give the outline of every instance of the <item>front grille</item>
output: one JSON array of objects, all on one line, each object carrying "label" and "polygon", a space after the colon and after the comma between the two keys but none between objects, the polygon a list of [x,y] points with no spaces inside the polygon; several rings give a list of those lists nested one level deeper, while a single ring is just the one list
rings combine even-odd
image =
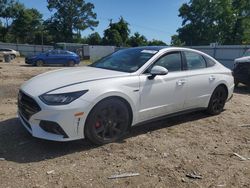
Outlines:
[{"label": "front grille", "polygon": [[20,114],[27,120],[29,120],[31,116],[35,114],[41,110],[40,106],[38,105],[36,101],[21,91],[19,91],[18,98],[18,109]]}]

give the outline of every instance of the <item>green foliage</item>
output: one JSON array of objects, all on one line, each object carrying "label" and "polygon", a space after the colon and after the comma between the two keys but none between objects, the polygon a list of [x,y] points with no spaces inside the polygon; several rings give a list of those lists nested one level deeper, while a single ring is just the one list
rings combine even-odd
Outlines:
[{"label": "green foliage", "polygon": [[160,40],[157,40],[153,39],[153,40],[148,42],[148,46],[165,46],[168,45],[164,42]]},{"label": "green foliage", "polygon": [[[92,31],[94,27],[98,26],[99,21],[96,21],[96,13],[93,12],[94,6],[92,3],[87,3],[83,0],[47,0],[48,4],[48,9],[51,11],[55,11],[54,15],[50,18],[47,29],[48,29],[53,36],[58,35],[56,34],[61,33],[62,39],[61,37],[60,41],[71,42],[73,41],[74,32],[79,33],[77,32],[82,31],[88,28],[92,29]],[[55,37],[55,42],[59,41],[57,37]]]},{"label": "green foliage", "polygon": [[94,45],[101,45],[102,43],[102,39],[100,35],[98,35],[100,34],[96,32],[91,34],[87,37],[86,42],[87,44]]},{"label": "green foliage", "polygon": [[171,38],[171,46],[173,46],[180,47],[185,45],[185,43],[182,43],[182,42],[179,37],[178,35],[173,35]]},{"label": "green foliage", "polygon": [[172,43],[174,43],[179,40],[187,45],[206,45],[213,42],[217,42],[221,44],[242,44],[249,40],[248,37],[249,30],[250,2],[249,0],[190,0],[190,3],[184,3],[179,10],[179,16],[183,18],[182,28],[177,29],[178,35],[178,39],[174,36]]},{"label": "green foliage", "polygon": [[25,43],[25,42],[30,43],[35,40],[36,36],[36,35],[39,31],[40,28],[42,24],[42,15],[35,9],[25,9],[21,11],[20,12],[17,18],[13,21],[11,29],[11,33],[15,36],[16,40],[16,42]]},{"label": "green foliage", "polygon": [[135,33],[134,34],[134,35],[130,37],[129,41],[129,45],[133,47],[141,46],[145,46],[149,43],[148,42],[145,36],[141,35],[137,32]]},{"label": "green foliage", "polygon": [[105,45],[111,45],[122,46],[126,46],[128,41],[129,37],[130,30],[128,26],[129,24],[121,17],[119,21],[116,23],[112,23],[112,20],[110,24],[109,23],[109,28],[104,31],[104,36],[103,41]]}]

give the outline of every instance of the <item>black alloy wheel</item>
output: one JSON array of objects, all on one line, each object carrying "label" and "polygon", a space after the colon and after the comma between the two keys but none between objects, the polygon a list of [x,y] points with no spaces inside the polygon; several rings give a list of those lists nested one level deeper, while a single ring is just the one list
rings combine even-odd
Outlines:
[{"label": "black alloy wheel", "polygon": [[214,91],[211,97],[208,108],[208,113],[212,115],[216,115],[220,114],[223,110],[227,99],[227,93],[226,88],[222,86],[218,86]]},{"label": "black alloy wheel", "polygon": [[98,145],[106,144],[121,139],[122,137],[125,133],[129,125],[130,120],[128,108],[124,102],[118,99],[113,98],[102,101],[96,105],[90,113],[87,119],[87,121],[85,129],[86,137],[92,142]]}]

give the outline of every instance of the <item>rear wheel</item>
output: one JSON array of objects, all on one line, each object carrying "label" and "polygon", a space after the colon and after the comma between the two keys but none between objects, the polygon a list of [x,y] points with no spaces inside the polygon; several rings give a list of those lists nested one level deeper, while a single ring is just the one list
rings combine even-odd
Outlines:
[{"label": "rear wheel", "polygon": [[87,119],[85,127],[85,135],[89,140],[95,144],[100,145],[109,143],[113,142],[122,138],[129,126],[130,121],[129,112],[129,111],[126,105],[121,100],[113,98],[111,98],[102,101],[96,105],[90,113]]},{"label": "rear wheel", "polygon": [[36,66],[41,67],[45,64],[44,63],[42,60],[38,60],[36,63]]},{"label": "rear wheel", "polygon": [[226,88],[222,86],[218,86],[214,91],[211,97],[208,108],[207,110],[209,114],[213,115],[217,115],[221,113],[223,111],[227,98],[227,92]]},{"label": "rear wheel", "polygon": [[70,60],[67,65],[70,67],[71,67],[75,66],[75,62],[72,60]]}]

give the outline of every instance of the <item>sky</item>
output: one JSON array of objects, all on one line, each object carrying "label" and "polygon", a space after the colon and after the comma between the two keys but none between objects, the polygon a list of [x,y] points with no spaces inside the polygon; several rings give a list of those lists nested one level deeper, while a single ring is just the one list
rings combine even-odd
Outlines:
[{"label": "sky", "polygon": [[[182,4],[189,0],[86,0],[86,2],[92,2],[95,6],[94,12],[97,14],[97,20],[99,21],[99,25],[93,31],[89,29],[82,32],[82,36],[87,36],[93,32],[97,32],[103,37],[103,31],[108,27],[109,23],[109,19],[111,19],[115,22],[118,21],[121,16],[130,24],[129,27],[131,31],[131,34],[138,32],[144,35],[148,40],[156,39],[161,40],[170,45],[171,37],[172,35],[176,34],[176,30],[181,27],[182,19],[177,15],[179,14],[178,10]],[[24,4],[28,8],[35,8],[39,10],[43,15],[43,20],[48,18],[53,15],[47,8],[47,0],[19,0],[19,2]]]}]

